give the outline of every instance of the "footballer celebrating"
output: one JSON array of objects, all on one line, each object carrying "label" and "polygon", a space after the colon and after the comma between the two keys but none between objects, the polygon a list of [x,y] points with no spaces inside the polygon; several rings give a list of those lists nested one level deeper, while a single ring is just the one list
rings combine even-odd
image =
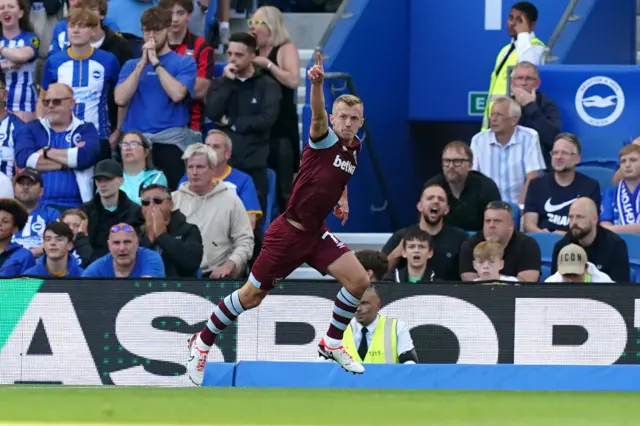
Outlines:
[{"label": "footballer celebrating", "polygon": [[363,294],[370,284],[369,276],[352,251],[325,228],[325,219],[333,209],[334,215],[345,223],[348,217],[347,183],[354,173],[357,165],[357,154],[361,148],[361,143],[356,134],[363,124],[363,105],[360,99],[351,95],[342,95],[333,102],[332,113],[328,118],[325,108],[323,89],[324,72],[321,55],[317,52],[317,64],[308,70],[308,77],[312,83],[311,94],[312,123],[310,129],[310,140],[303,152],[301,165],[285,212],[271,224],[265,235],[262,249],[253,267],[248,281],[243,287],[224,298],[214,310],[205,327],[189,339],[189,360],[187,364],[187,373],[196,386],[202,383],[209,350],[220,333],[234,322],[244,311],[257,307],[275,285],[305,262],[323,274],[330,274],[343,285],[334,302],[332,318],[327,332],[318,345],[319,356],[338,362],[346,371],[356,374],[364,373],[364,367],[350,356],[342,344],[343,333],[354,315]]}]

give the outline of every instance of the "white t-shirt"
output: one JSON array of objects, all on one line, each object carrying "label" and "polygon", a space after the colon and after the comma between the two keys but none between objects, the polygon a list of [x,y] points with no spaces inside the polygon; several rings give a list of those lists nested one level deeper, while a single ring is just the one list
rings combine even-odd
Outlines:
[{"label": "white t-shirt", "polygon": [[[503,275],[500,275],[499,281],[505,281],[518,282],[519,280],[515,277]],[[491,279],[486,279],[478,277],[473,281],[491,281]]]},{"label": "white t-shirt", "polygon": [[14,198],[13,184],[10,178],[4,173],[0,172],[0,198]]}]

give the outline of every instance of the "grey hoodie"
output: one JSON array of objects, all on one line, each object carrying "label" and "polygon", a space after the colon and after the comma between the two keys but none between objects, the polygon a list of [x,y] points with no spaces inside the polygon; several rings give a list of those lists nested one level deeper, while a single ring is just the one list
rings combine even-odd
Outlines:
[{"label": "grey hoodie", "polygon": [[171,194],[176,209],[178,209],[186,216],[187,222],[197,226],[201,232],[204,249],[204,253],[201,268],[205,275],[223,263],[227,260],[232,260],[236,266],[236,271],[241,272],[252,255],[254,246],[254,234],[245,208],[235,190],[231,190],[224,182],[217,183],[211,191],[203,195],[197,195],[189,189],[189,182],[183,182],[177,190]]}]

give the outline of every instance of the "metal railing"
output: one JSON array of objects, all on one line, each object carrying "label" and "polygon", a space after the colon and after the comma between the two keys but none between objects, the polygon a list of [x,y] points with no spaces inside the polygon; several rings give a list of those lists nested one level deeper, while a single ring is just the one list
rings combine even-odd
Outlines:
[{"label": "metal railing", "polygon": [[[393,230],[399,229],[400,225],[392,198],[380,164],[380,162],[372,136],[366,120],[363,126],[364,136],[361,141],[367,140],[365,151],[368,153],[378,185],[385,203],[380,206],[371,205],[371,213],[386,211]],[[352,78],[347,72],[327,72],[325,75],[325,81],[344,81],[343,87],[335,87],[333,84],[329,87],[334,98],[341,92],[347,91],[353,95],[358,96],[356,88]]]},{"label": "metal railing", "polygon": [[569,22],[577,21],[580,18],[572,14],[580,0],[570,0],[568,5],[559,22],[551,36],[546,46],[542,63],[545,64],[557,61],[558,58],[552,56],[553,49],[557,43],[564,30]]},{"label": "metal railing", "polygon": [[334,30],[337,25],[338,21],[344,17],[346,8],[350,2],[350,0],[343,0],[337,10],[320,40],[317,45],[315,50],[321,52],[323,49]]}]

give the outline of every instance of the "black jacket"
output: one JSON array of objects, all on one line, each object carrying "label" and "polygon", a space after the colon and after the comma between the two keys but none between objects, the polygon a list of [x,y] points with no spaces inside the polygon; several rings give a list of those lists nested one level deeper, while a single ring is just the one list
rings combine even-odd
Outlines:
[{"label": "black jacket", "polygon": [[157,237],[153,243],[149,239],[146,234],[146,224],[141,227],[140,247],[145,247],[158,252],[162,257],[165,268],[165,276],[168,278],[179,278],[196,277],[197,271],[200,266],[203,256],[203,246],[201,234],[198,227],[192,224],[186,222],[186,217],[178,209],[172,213],[166,232]]},{"label": "black jacket", "polygon": [[[430,265],[427,265],[427,269],[418,283],[444,283],[445,281],[437,277],[434,272]],[[405,268],[396,269],[394,273],[395,277],[395,282],[402,283],[410,283],[409,279],[408,268],[404,267]]]},{"label": "black jacket", "polygon": [[92,200],[84,204],[81,208],[88,216],[88,234],[89,242],[93,250],[91,262],[109,252],[107,242],[111,227],[120,223],[126,223],[134,227],[138,235],[141,226],[144,222],[140,206],[130,200],[123,191],[119,191],[117,210],[111,212],[105,209],[102,204],[100,196],[97,193]]},{"label": "black jacket", "polygon": [[550,153],[553,147],[555,137],[561,132],[562,124],[559,108],[555,102],[551,100],[541,92],[536,92],[536,103],[531,103],[522,108],[522,115],[518,124],[522,126],[534,129],[538,132],[542,152],[547,168],[551,168],[551,160]]},{"label": "black jacket", "polygon": [[[133,54],[128,41],[108,27],[102,25],[102,28],[105,34],[105,37],[100,49],[112,53],[117,59],[121,68],[126,61],[133,58]],[[117,127],[117,117],[118,107],[115,103],[113,87],[112,90],[108,90],[108,105],[109,121],[113,132]]]},{"label": "black jacket", "polygon": [[281,92],[280,85],[272,78],[257,67],[253,76],[243,82],[237,79],[232,80],[223,76],[213,80],[207,96],[206,109],[206,116],[214,122],[219,122],[225,115],[229,121],[224,130],[233,141],[233,152],[230,162],[230,166],[243,170],[248,170],[266,168],[269,153],[270,133],[272,127],[279,115]]}]

